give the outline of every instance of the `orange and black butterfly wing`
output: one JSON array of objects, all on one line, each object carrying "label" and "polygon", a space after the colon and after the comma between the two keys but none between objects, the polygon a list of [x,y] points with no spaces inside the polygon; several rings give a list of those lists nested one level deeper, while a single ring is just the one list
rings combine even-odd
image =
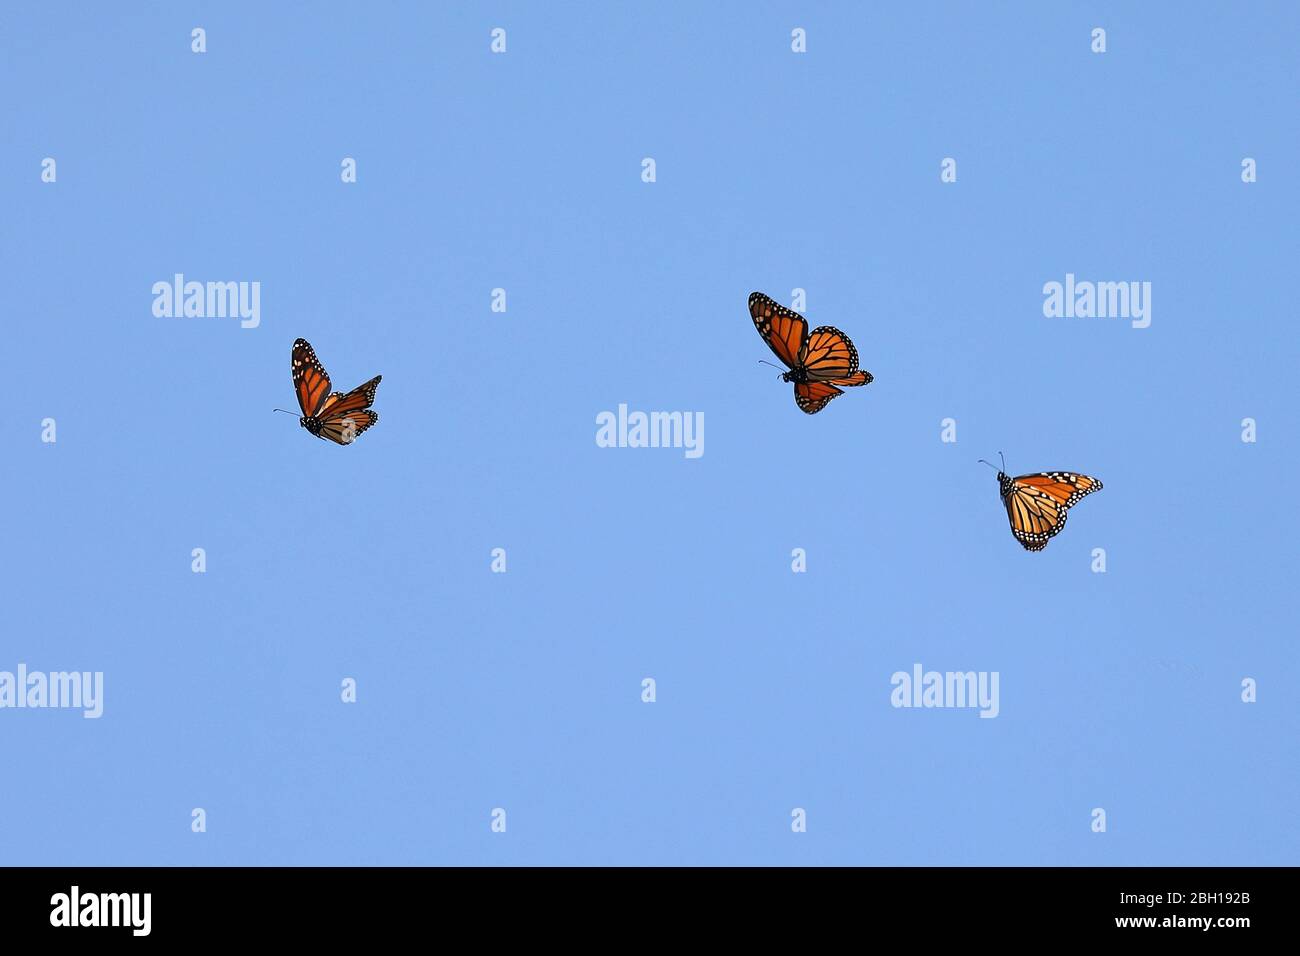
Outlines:
[{"label": "orange and black butterfly wing", "polygon": [[815,414],[821,410],[832,400],[840,395],[845,394],[840,389],[827,382],[810,381],[794,384],[794,396],[797,406],[807,414]]},{"label": "orange and black butterfly wing", "polygon": [[322,423],[321,436],[342,444],[348,444],[378,421],[378,414],[368,409],[374,400],[382,375],[376,377],[347,393],[335,393],[329,396],[319,413]]},{"label": "orange and black butterfly wing", "polygon": [[344,445],[349,444],[379,420],[378,414],[371,409],[349,411],[340,415],[331,414],[323,421],[320,436]]},{"label": "orange and black butterfly wing", "polygon": [[824,382],[853,379],[857,371],[859,358],[856,348],[846,334],[831,326],[823,326],[815,329],[809,334],[799,358],[800,364],[805,367],[810,379]]},{"label": "orange and black butterfly wing", "polygon": [[291,356],[292,382],[303,416],[310,417],[315,416],[321,409],[329,398],[331,385],[330,379],[323,366],[319,361],[311,345],[305,339],[299,338],[293,344]]},{"label": "orange and black butterfly wing", "polygon": [[1097,479],[1076,473],[1059,471],[1024,475],[1014,479],[1015,484],[1031,487],[1050,496],[1064,508],[1069,508],[1087,495],[1101,489],[1103,484]]},{"label": "orange and black butterfly wing", "polygon": [[1013,536],[1029,551],[1039,551],[1046,547],[1049,540],[1065,527],[1067,513],[1052,496],[1031,487],[1015,485],[1004,499]]},{"label": "orange and black butterfly wing", "polygon": [[791,369],[796,368],[808,337],[808,326],[806,320],[797,313],[787,309],[762,293],[754,292],[749,298],[749,310],[757,330],[781,362]]},{"label": "orange and black butterfly wing", "polygon": [[853,387],[865,385],[873,381],[873,376],[869,372],[859,369],[848,376],[829,380],[829,384],[841,387]]},{"label": "orange and black butterfly wing", "polygon": [[1013,535],[1028,551],[1039,551],[1046,547],[1048,541],[1065,527],[1069,508],[1087,495],[1102,488],[1102,483],[1095,478],[1070,472],[1050,472],[1021,476],[1012,480],[1011,490],[1004,498]]},{"label": "orange and black butterfly wing", "polygon": [[330,395],[319,411],[319,416],[323,418],[345,414],[370,407],[374,401],[378,385],[383,376],[377,376],[371,380],[347,393],[334,393]]}]

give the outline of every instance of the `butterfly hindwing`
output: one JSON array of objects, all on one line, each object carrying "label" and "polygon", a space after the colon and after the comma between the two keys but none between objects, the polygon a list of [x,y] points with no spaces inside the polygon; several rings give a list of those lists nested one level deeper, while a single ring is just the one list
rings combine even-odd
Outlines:
[{"label": "butterfly hindwing", "polygon": [[1006,504],[1012,533],[1027,550],[1036,551],[1045,547],[1049,539],[1063,529],[1066,522],[1067,512],[1051,495],[1027,486],[1016,486],[1007,497]]},{"label": "butterfly hindwing", "polygon": [[317,414],[330,396],[331,381],[310,344],[305,339],[299,338],[293,344],[291,357],[292,383],[303,415],[310,417]]},{"label": "butterfly hindwing", "polygon": [[828,382],[811,381],[804,383],[795,383],[794,388],[794,395],[797,406],[807,414],[815,414],[824,408],[830,401],[844,393],[838,388]]},{"label": "butterfly hindwing", "polygon": [[794,369],[800,361],[800,357],[808,338],[808,325],[802,316],[784,307],[762,293],[754,292],[749,298],[749,308],[752,319],[761,336],[780,360],[790,369]]},{"label": "butterfly hindwing", "polygon": [[378,414],[372,410],[356,410],[340,415],[331,415],[324,421],[319,435],[340,444],[349,444],[379,420]]}]

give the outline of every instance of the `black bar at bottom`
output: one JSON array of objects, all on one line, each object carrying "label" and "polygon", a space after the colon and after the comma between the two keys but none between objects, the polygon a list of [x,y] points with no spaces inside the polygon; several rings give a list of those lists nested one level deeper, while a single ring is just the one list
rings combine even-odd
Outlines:
[{"label": "black bar at bottom", "polygon": [[58,868],[0,868],[0,924],[7,942],[38,937],[44,942],[96,943],[114,937],[190,942],[261,940],[398,942],[417,932],[489,934],[495,942],[504,932],[537,933],[534,942],[573,931],[586,932],[602,927],[636,936],[701,925],[732,934],[733,941],[780,931],[823,933],[841,928],[869,936],[898,927],[928,940],[960,937],[979,940],[1096,937],[1185,940],[1197,936],[1225,944],[1285,931],[1294,868],[875,868],[736,869],[610,868]]}]

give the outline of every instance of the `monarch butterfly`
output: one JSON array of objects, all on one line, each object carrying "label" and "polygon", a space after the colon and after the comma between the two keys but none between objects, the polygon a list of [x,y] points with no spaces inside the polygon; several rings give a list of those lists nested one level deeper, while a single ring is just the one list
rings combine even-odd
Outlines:
[{"label": "monarch butterfly", "polygon": [[858,368],[858,352],[847,335],[832,326],[821,326],[809,333],[807,321],[797,313],[785,308],[764,294],[755,291],[749,298],[749,310],[757,330],[775,354],[789,370],[781,375],[782,381],[794,383],[794,396],[797,406],[807,414],[815,414],[843,392],[840,387],[862,386],[874,380],[872,374]]},{"label": "monarch butterfly", "polygon": [[1039,551],[1045,548],[1049,540],[1064,528],[1069,508],[1081,499],[1103,487],[1101,480],[1077,473],[1060,471],[1029,474],[1013,478],[1004,473],[1005,464],[1003,459],[1003,468],[997,471],[1000,496],[1007,511],[1012,534],[1027,551]]},{"label": "monarch butterfly", "polygon": [[294,341],[291,356],[292,381],[302,414],[300,425],[317,437],[329,439],[339,444],[350,444],[359,435],[378,421],[378,414],[368,408],[374,401],[381,375],[346,393],[330,392],[331,381],[310,344],[305,339],[299,338]]}]

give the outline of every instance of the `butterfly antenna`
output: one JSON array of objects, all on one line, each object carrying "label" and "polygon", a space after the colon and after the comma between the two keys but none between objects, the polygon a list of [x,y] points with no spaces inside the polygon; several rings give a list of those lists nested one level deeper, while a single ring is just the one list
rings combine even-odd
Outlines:
[{"label": "butterfly antenna", "polygon": [[273,408],[273,411],[282,412],[289,414],[294,414],[290,411],[289,411],[282,409],[277,408]]},{"label": "butterfly antenna", "polygon": [[996,466],[994,466],[990,463],[983,459],[979,459],[977,463],[983,463],[987,465],[987,466],[996,470]]},{"label": "butterfly antenna", "polygon": [[1000,459],[1002,463],[1002,472],[1006,473],[1005,459],[1002,452],[1000,450],[999,453]]}]

